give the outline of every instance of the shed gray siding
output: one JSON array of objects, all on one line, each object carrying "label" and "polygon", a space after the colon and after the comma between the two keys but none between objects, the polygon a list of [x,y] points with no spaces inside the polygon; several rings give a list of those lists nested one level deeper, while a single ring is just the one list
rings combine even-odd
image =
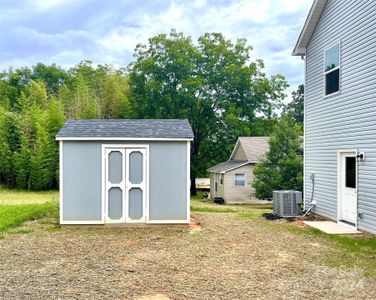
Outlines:
[{"label": "shed gray siding", "polygon": [[[363,212],[363,217],[358,219],[358,229],[376,233],[376,57],[375,53],[376,39],[376,6],[373,0],[354,1],[350,0],[339,1],[329,0],[324,10],[308,45],[306,57],[305,120],[305,197],[306,205],[310,204],[312,189],[310,174],[315,173],[315,181],[314,198],[317,202],[316,213],[337,220],[337,156],[339,150],[356,149],[366,152],[366,160],[359,163],[358,178],[358,211]],[[340,79],[340,94],[324,98],[324,51],[339,40],[341,44]]]},{"label": "shed gray siding", "polygon": [[91,142],[63,142],[63,217],[64,221],[101,221],[101,216],[101,146]]},{"label": "shed gray siding", "polygon": [[159,142],[121,141],[113,142],[107,141],[103,142],[99,141],[63,141],[63,221],[100,221],[102,204],[101,193],[101,177],[102,173],[101,166],[102,159],[101,154],[101,144],[149,144],[149,221],[157,220],[187,220],[187,183],[189,179],[187,177],[187,142]]}]

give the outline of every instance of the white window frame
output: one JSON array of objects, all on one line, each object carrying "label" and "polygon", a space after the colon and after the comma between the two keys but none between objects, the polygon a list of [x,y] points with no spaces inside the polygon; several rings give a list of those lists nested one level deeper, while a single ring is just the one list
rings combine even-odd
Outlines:
[{"label": "white window frame", "polygon": [[224,174],[222,173],[220,173],[219,179],[219,183],[222,187],[223,186],[224,178]]},{"label": "white window frame", "polygon": [[[247,187],[246,186],[246,174],[244,173],[234,173],[234,187],[239,188]],[[244,185],[236,185],[236,175],[243,175],[244,177]]]},{"label": "white window frame", "polygon": [[[323,79],[324,77],[323,84],[324,85],[323,94],[324,98],[326,98],[340,94],[341,88],[341,41],[339,41],[335,43],[324,49],[324,57],[323,66],[324,72]],[[325,59],[326,57],[326,52],[337,45],[339,46],[339,51],[338,55],[339,59],[338,66],[328,71],[325,71],[326,63]],[[337,70],[339,70],[339,87],[338,91],[328,94],[326,94],[326,75]]]}]

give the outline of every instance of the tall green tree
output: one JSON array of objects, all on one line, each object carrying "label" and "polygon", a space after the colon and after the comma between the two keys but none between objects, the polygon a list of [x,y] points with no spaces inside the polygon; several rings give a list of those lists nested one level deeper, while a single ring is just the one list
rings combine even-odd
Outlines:
[{"label": "tall green tree", "polygon": [[[14,166],[14,155],[19,152],[21,148],[22,138],[22,134],[18,117],[10,112],[4,113],[0,117],[0,179],[0,183],[10,186],[15,186],[16,172]],[[0,112],[2,111],[0,108]]]},{"label": "tall green tree", "polygon": [[302,145],[301,128],[294,120],[290,114],[285,114],[275,127],[269,142],[270,148],[264,159],[254,167],[253,171],[255,178],[253,182],[256,197],[262,199],[271,199],[273,190],[279,190],[290,189],[302,191],[303,187],[303,152]]},{"label": "tall green tree", "polygon": [[304,120],[304,85],[302,84],[298,86],[297,90],[292,92],[292,101],[285,106],[284,111],[286,113],[290,113],[296,123],[300,123],[303,124]]},{"label": "tall green tree", "polygon": [[206,168],[214,161],[226,159],[237,136],[252,134],[252,124],[261,116],[272,118],[274,108],[279,107],[284,96],[284,90],[287,84],[282,75],[276,75],[268,79],[263,71],[264,65],[261,60],[250,61],[252,49],[243,38],[233,43],[219,33],[206,33],[198,39],[197,44],[193,43],[191,38],[173,30],[169,35],[163,34],[151,37],[146,45],[141,44],[137,46],[134,54],[136,61],[129,66],[129,82],[131,90],[131,103],[136,118],[188,118],[192,127],[194,135],[194,140],[192,144],[191,192],[195,194],[195,177],[206,172]]}]

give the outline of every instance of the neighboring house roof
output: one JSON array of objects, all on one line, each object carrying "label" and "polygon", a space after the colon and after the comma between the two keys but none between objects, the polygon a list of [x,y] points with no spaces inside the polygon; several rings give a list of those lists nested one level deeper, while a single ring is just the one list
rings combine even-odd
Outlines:
[{"label": "neighboring house roof", "polygon": [[231,170],[235,169],[248,164],[250,163],[252,163],[246,160],[228,160],[228,161],[221,163],[208,169],[208,172],[215,173],[224,173]]},{"label": "neighboring house roof", "polygon": [[[208,169],[208,172],[215,173],[224,173],[248,164],[253,164],[257,163],[262,156],[264,156],[269,149],[269,137],[239,137],[235,145],[230,157],[228,161],[219,164]],[[235,155],[239,149],[240,146],[246,160],[235,159]]]},{"label": "neighboring house roof", "polygon": [[327,0],[314,0],[311,8],[302,30],[299,36],[298,40],[292,53],[293,56],[304,56],[306,53],[306,49],[309,42],[322,13],[326,4]]},{"label": "neighboring house roof", "polygon": [[59,140],[73,138],[156,138],[173,138],[193,139],[193,133],[188,120],[184,119],[106,119],[94,120],[68,120],[57,134],[56,138]]},{"label": "neighboring house roof", "polygon": [[233,159],[235,154],[240,146],[243,150],[248,161],[254,162],[254,163],[258,162],[260,158],[268,152],[269,148],[269,137],[239,137],[237,141],[229,159]]}]

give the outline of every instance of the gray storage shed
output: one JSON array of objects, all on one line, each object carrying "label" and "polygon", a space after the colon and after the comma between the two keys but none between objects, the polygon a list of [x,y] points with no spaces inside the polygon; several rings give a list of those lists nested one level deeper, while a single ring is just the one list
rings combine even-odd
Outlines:
[{"label": "gray storage shed", "polygon": [[71,120],[66,122],[55,138],[60,142],[60,224],[144,223],[157,224],[190,223],[190,143],[193,139],[193,133],[188,121],[175,119],[147,120]]}]

